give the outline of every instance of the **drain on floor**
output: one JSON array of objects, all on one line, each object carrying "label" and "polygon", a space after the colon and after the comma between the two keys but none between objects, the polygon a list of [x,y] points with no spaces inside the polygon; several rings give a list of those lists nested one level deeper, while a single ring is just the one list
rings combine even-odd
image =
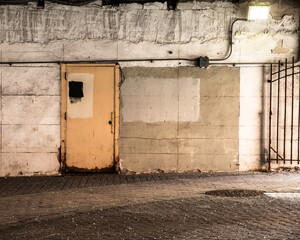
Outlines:
[{"label": "drain on floor", "polygon": [[227,197],[249,197],[256,196],[264,194],[264,192],[262,191],[254,190],[236,189],[224,189],[222,190],[216,190],[205,192],[206,195],[218,196]]}]

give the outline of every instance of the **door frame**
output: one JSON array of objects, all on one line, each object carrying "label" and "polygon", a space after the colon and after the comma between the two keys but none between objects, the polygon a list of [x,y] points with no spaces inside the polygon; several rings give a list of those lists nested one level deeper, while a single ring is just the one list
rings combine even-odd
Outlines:
[{"label": "door frame", "polygon": [[120,91],[119,87],[120,79],[120,66],[116,64],[62,64],[60,69],[61,73],[61,134],[60,157],[60,165],[62,173],[67,171],[66,156],[66,142],[67,134],[66,136],[67,128],[67,121],[66,117],[67,107],[67,71],[68,67],[113,67],[114,69],[114,125],[113,160],[113,170],[116,171],[118,170],[119,158],[119,148],[118,144],[119,136],[119,108],[120,104],[119,99]]}]

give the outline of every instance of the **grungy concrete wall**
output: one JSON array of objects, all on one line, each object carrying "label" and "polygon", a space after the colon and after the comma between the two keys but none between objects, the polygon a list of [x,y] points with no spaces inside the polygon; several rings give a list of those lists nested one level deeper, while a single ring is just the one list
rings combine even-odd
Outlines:
[{"label": "grungy concrete wall", "polygon": [[121,169],[126,169],[130,171],[153,171],[158,169],[166,171],[174,170],[181,171],[196,169],[203,171],[234,171],[238,169],[239,140],[239,94],[240,90],[239,81],[240,68],[224,67],[212,67],[208,69],[200,69],[196,67],[182,67],[178,68],[123,68],[125,79],[121,89],[121,114],[120,137],[120,163]]},{"label": "grungy concrete wall", "polygon": [[[193,61],[144,61],[120,62],[126,79],[121,88],[121,133],[120,146],[121,168],[136,171],[147,171],[156,169],[171,170],[191,170],[195,169],[221,171],[247,170],[261,168],[265,162],[266,146],[266,79],[267,69],[263,66],[224,67],[216,66],[205,70],[196,68]],[[240,1],[240,5],[224,1],[203,1],[179,2],[176,11],[168,11],[166,3],[131,4],[116,6],[105,6],[99,1],[79,7],[54,4],[46,1],[45,9],[36,9],[36,1],[24,6],[0,5],[0,62],[21,61],[68,61],[179,58],[197,58],[202,55],[211,58],[223,58],[228,53],[229,27],[235,18],[246,18],[246,8],[256,1]],[[60,139],[60,73],[58,64],[41,64],[11,65],[0,65],[1,79],[1,143],[0,176],[41,173],[50,174],[57,173],[59,168],[58,158]],[[233,30],[233,53],[224,63],[272,62],[293,57],[298,58],[299,50],[299,1],[288,1],[270,0],[270,17],[267,21],[237,22]]]}]

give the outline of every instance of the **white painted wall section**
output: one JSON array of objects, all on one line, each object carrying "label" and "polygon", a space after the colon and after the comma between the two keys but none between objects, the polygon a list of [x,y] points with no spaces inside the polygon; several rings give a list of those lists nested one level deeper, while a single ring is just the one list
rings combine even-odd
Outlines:
[{"label": "white painted wall section", "polygon": [[[94,74],[81,73],[73,73],[68,75],[68,83],[72,81],[78,82],[82,82],[83,84],[83,97],[77,100],[75,101],[77,102],[71,103],[71,101],[69,95],[66,96],[68,97],[67,104],[67,111],[68,117],[73,118],[92,118],[93,116],[93,111],[94,83]],[[69,91],[69,84],[67,87],[67,94]]]},{"label": "white painted wall section", "polygon": [[171,79],[165,78],[158,79],[150,78],[146,78],[136,78],[127,83],[127,82],[122,86],[123,100],[122,116],[124,122],[133,122],[137,121],[153,123],[158,122],[172,121],[176,122],[177,121],[188,122],[195,122],[199,120],[200,114],[200,79],[190,78]]},{"label": "white painted wall section", "polygon": [[265,162],[265,149],[266,127],[264,108],[264,85],[266,80],[264,78],[264,68],[260,66],[246,66],[240,68],[240,108],[239,131],[239,171],[256,170],[260,169]]}]

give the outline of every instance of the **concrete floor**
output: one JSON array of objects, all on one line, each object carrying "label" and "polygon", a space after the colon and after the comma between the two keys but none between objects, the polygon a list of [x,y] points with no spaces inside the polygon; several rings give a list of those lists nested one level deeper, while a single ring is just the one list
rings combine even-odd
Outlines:
[{"label": "concrete floor", "polygon": [[[1,239],[300,239],[300,173],[285,173],[209,174],[199,173],[177,174],[161,174],[128,175],[103,174],[63,176],[59,177],[40,177],[0,178],[0,233]],[[262,190],[266,194],[250,197],[232,197],[212,196],[203,194],[207,191],[218,189],[243,189]]]}]

